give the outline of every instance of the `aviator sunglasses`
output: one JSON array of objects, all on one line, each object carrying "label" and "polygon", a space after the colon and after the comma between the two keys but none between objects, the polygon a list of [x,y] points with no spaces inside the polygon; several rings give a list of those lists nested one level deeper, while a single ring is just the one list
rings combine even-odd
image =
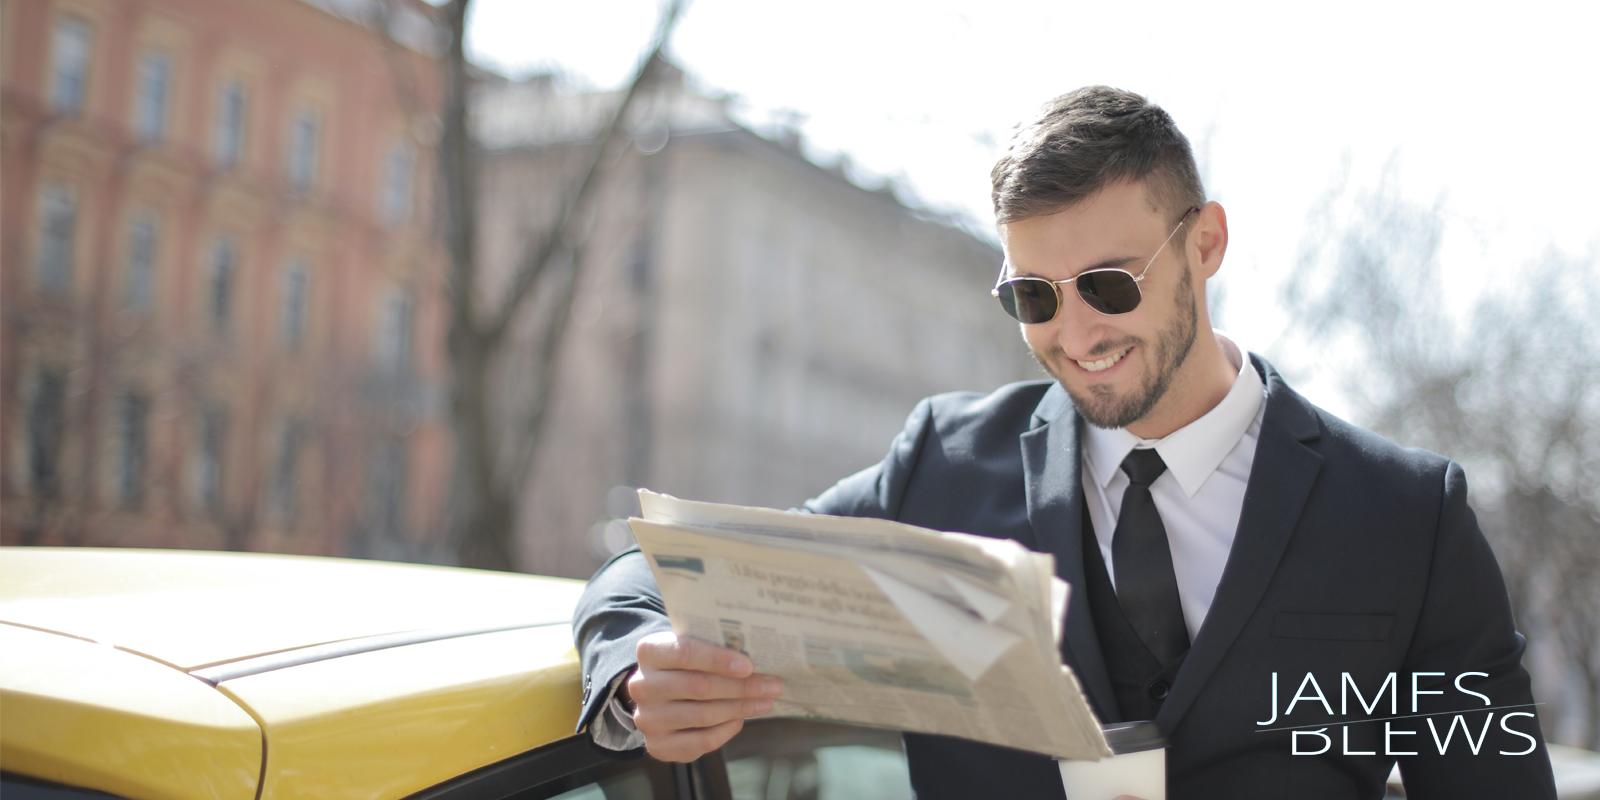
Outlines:
[{"label": "aviator sunglasses", "polygon": [[1062,303],[1061,284],[1073,284],[1080,299],[1093,310],[1106,315],[1124,314],[1136,310],[1142,298],[1139,284],[1156,258],[1192,214],[1199,211],[1199,207],[1190,207],[1138,276],[1119,268],[1093,269],[1061,281],[1052,281],[1036,277],[1019,277],[1000,281],[991,292],[1010,316],[1025,324],[1036,324],[1050,321],[1056,316]]}]

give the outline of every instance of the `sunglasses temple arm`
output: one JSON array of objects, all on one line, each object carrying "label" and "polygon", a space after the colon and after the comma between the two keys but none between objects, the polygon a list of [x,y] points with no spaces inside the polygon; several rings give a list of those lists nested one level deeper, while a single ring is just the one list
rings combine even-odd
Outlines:
[{"label": "sunglasses temple arm", "polygon": [[1137,282],[1143,280],[1145,275],[1150,267],[1191,215],[1200,209],[1197,207],[1190,207],[1158,249],[1152,256],[1138,276],[1130,276]]},{"label": "sunglasses temple arm", "polygon": [[992,291],[997,291],[1000,285],[1004,284],[1004,279],[1006,272],[1006,264],[1003,260]]}]

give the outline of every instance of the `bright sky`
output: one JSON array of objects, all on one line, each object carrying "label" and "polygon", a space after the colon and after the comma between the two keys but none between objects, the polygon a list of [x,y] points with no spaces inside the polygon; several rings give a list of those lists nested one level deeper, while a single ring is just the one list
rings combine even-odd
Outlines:
[{"label": "bright sky", "polygon": [[[774,2],[695,0],[668,51],[707,91],[732,93],[741,118],[756,126],[787,110],[798,112],[813,155],[825,162],[844,152],[867,176],[894,177],[932,208],[964,210],[985,227],[992,225],[987,174],[1014,126],[1049,98],[1081,85],[1103,83],[1144,93],[1170,111],[1198,149],[1210,196],[1228,209],[1232,241],[1221,277],[1228,301],[1224,323],[1253,349],[1267,349],[1285,322],[1275,309],[1277,281],[1294,261],[1310,211],[1348,165],[1351,188],[1372,187],[1391,164],[1405,197],[1444,210],[1444,298],[1458,304],[1480,291],[1492,270],[1509,270],[1551,248],[1600,259],[1600,110],[1600,74],[1591,37],[1600,26],[1600,5],[1592,2],[1523,3],[1365,2],[1326,3],[1062,2],[917,0]],[[629,75],[660,11],[656,0],[476,0],[468,44],[473,59],[514,76],[553,67],[592,87],[615,87]]]}]

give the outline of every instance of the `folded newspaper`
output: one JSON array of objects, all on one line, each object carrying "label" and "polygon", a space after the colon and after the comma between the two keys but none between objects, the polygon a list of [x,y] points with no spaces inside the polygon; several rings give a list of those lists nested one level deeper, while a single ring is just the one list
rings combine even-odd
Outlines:
[{"label": "folded newspaper", "polygon": [[1053,556],[1029,551],[1014,541],[935,531],[878,519],[826,516],[690,501],[640,490],[642,516],[629,523],[657,579],[674,632],[742,651],[751,657],[758,672],[783,677],[786,689],[771,714],[954,736],[1071,759],[1097,759],[1112,754],[1074,674],[1061,663],[1058,644],[1069,586],[1054,575]]}]

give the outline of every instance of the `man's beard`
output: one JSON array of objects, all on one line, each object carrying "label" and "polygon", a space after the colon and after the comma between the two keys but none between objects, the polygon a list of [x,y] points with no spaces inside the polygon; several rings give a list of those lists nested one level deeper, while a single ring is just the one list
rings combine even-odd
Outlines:
[{"label": "man's beard", "polygon": [[[1197,304],[1189,268],[1185,262],[1176,292],[1176,313],[1170,323],[1158,332],[1157,345],[1153,352],[1146,348],[1153,362],[1144,375],[1140,388],[1130,396],[1118,398],[1108,385],[1090,386],[1088,397],[1075,392],[1051,366],[1052,359],[1068,360],[1064,350],[1058,345],[1050,349],[1048,358],[1041,357],[1037,351],[1032,351],[1034,358],[1067,392],[1078,412],[1089,423],[1102,428],[1124,428],[1147,415],[1167,392],[1175,375],[1186,359],[1197,336],[1198,321]],[[1123,351],[1133,345],[1144,346],[1146,342],[1136,336],[1104,343],[1088,355],[1092,357]]]}]

